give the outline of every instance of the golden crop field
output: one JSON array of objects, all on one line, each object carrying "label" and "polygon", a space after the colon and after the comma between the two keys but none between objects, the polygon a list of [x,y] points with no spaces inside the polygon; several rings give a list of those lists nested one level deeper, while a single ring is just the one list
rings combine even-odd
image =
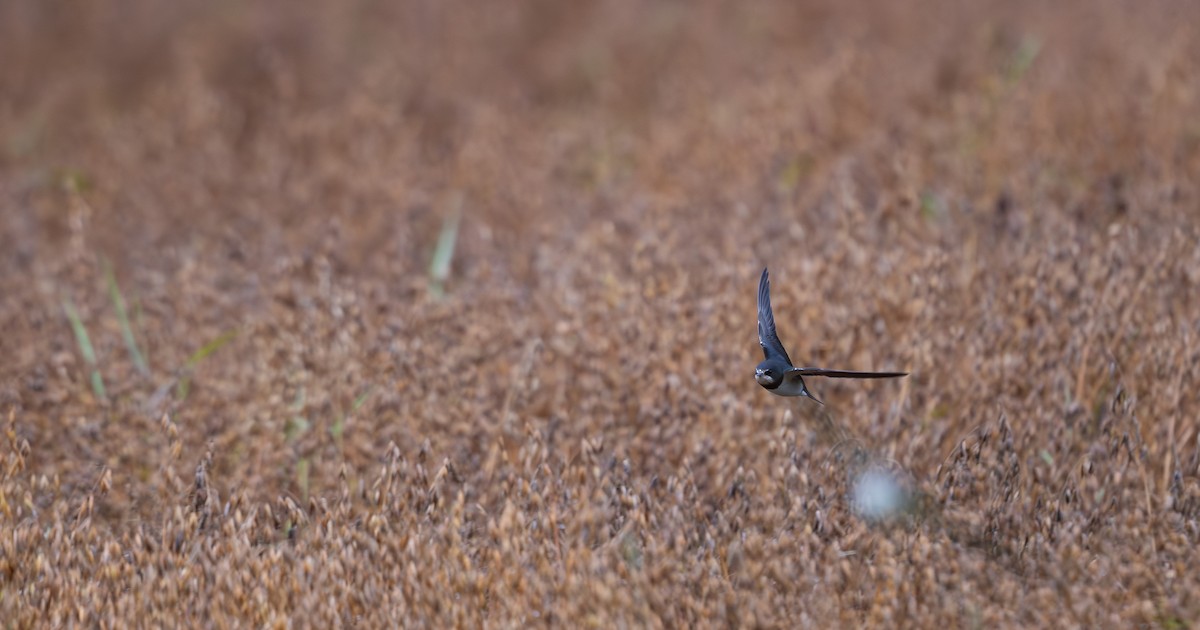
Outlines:
[{"label": "golden crop field", "polygon": [[[1200,620],[1200,228],[1200,4],[1153,0],[957,2],[621,0],[491,2],[6,0],[0,10],[0,627],[456,627],[669,628],[700,627],[1185,628]],[[911,372],[899,381],[808,380],[825,405],[771,395],[757,384],[756,283],[769,264],[778,333],[800,365]],[[864,474],[883,469],[908,496],[884,519],[862,511]]]}]

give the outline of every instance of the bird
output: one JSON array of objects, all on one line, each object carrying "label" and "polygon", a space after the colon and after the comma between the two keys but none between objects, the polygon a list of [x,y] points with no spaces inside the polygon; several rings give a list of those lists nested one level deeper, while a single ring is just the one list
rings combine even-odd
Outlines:
[{"label": "bird", "polygon": [[905,377],[908,372],[870,372],[837,370],[815,367],[795,367],[778,337],[770,300],[770,289],[768,269],[764,268],[760,280],[758,292],[758,338],[766,359],[755,368],[755,381],[772,394],[785,397],[807,397],[824,406],[824,403],[813,395],[802,379],[806,376],[821,376],[833,378],[877,379]]}]

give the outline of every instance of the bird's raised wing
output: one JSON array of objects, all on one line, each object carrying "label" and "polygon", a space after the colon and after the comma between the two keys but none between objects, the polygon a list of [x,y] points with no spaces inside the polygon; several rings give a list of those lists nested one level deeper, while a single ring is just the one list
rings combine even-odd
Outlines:
[{"label": "bird's raised wing", "polygon": [[770,294],[768,270],[764,268],[759,284],[757,305],[758,309],[758,329],[760,344],[763,349],[765,358],[769,359],[774,357],[783,359],[790,367],[792,363],[777,335],[770,299]]},{"label": "bird's raised wing", "polygon": [[821,376],[835,378],[871,379],[892,378],[907,376],[907,372],[869,372],[836,370],[813,367],[796,367],[787,372],[786,376],[796,375],[797,376]]}]

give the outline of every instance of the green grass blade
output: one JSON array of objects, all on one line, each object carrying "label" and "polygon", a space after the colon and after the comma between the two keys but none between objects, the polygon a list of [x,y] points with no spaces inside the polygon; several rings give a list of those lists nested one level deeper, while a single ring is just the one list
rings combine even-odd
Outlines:
[{"label": "green grass blade", "polygon": [[462,203],[460,195],[455,201],[453,209],[445,218],[432,258],[429,272],[431,280],[430,286],[434,296],[441,298],[444,294],[444,284],[449,276],[450,266],[456,244],[462,214],[461,209]]},{"label": "green grass blade", "polygon": [[176,398],[181,401],[186,398],[190,390],[190,376],[199,363],[234,339],[238,333],[235,329],[223,333],[199,349],[190,356],[181,370],[176,386]]},{"label": "green grass blade", "polygon": [[237,334],[237,330],[231,330],[223,333],[198,350],[187,360],[186,367],[192,369],[202,361],[234,339]]},{"label": "green grass blade", "polygon": [[1008,66],[1006,78],[1010,84],[1017,83],[1025,76],[1040,54],[1042,47],[1041,43],[1038,39],[1030,37],[1023,40],[1013,55]]},{"label": "green grass blade", "polygon": [[369,385],[365,391],[355,398],[352,404],[349,414],[344,413],[340,413],[328,431],[334,440],[339,452],[343,450],[343,438],[346,422],[348,415],[356,413],[366,402],[374,392],[374,385]]},{"label": "green grass blade", "polygon": [[310,469],[311,467],[309,458],[305,457],[298,460],[296,466],[296,477],[297,483],[303,499],[306,503],[309,499],[310,485]]},{"label": "green grass blade", "polygon": [[126,302],[120,290],[110,262],[105,261],[104,266],[106,280],[111,301],[113,302],[121,330],[122,336],[133,363],[138,372],[144,376],[150,376],[150,371],[147,362],[136,341],[128,313]]},{"label": "green grass blade", "polygon": [[352,404],[352,412],[357,412],[370,396],[373,393],[374,387],[370,387],[356,398]]},{"label": "green grass blade", "polygon": [[90,369],[90,379],[92,388],[96,397],[101,400],[107,399],[106,390],[102,377],[99,370],[97,357],[89,335],[75,306],[70,300],[64,300],[62,306],[71,326],[83,357]]},{"label": "green grass blade", "polygon": [[305,405],[305,388],[301,386],[292,405],[292,409],[294,413],[293,417],[285,423],[284,428],[285,439],[289,442],[293,442],[306,433],[307,433],[311,425],[307,418],[300,414]]}]

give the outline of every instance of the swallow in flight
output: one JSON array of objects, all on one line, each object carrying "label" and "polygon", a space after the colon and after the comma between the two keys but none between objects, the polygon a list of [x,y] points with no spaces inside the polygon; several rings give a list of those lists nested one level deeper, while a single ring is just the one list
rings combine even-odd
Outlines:
[{"label": "swallow in flight", "polygon": [[755,369],[755,380],[763,387],[775,395],[789,397],[801,396],[809,398],[821,404],[825,404],[809,392],[803,380],[803,376],[821,376],[835,378],[847,378],[870,379],[905,377],[907,372],[866,372],[837,370],[813,367],[794,367],[784,347],[778,337],[770,301],[768,270],[764,268],[760,281],[758,292],[758,327],[759,341],[766,358]]}]

